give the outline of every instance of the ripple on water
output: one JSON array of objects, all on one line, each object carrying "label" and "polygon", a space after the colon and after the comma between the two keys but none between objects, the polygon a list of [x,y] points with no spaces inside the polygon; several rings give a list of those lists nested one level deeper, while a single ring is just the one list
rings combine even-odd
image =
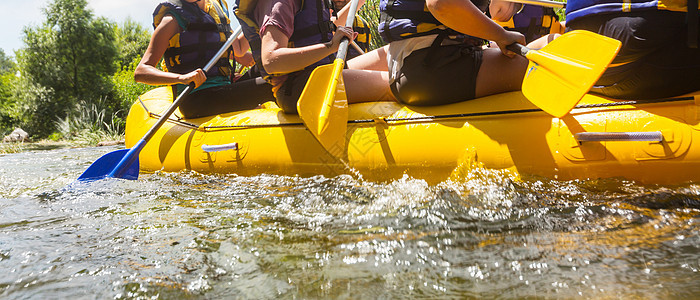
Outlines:
[{"label": "ripple on water", "polygon": [[387,182],[369,182],[350,176],[322,177],[207,175],[190,172],[144,174],[138,181],[104,180],[84,185],[73,181],[99,155],[112,149],[88,148],[28,152],[0,157],[0,271],[0,296],[10,298],[56,297],[123,298],[214,298],[235,296],[242,298],[401,298],[405,297],[460,298],[584,297],[589,298],[678,298],[700,294],[700,214],[698,185],[670,186],[644,186],[622,180],[551,181],[538,178],[520,178],[510,173],[476,168],[460,178],[434,185],[409,177]]}]

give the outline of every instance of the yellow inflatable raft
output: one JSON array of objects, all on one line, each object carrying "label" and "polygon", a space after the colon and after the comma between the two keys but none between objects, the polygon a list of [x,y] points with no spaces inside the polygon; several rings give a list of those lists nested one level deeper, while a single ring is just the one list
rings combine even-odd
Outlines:
[{"label": "yellow inflatable raft", "polygon": [[[296,115],[287,115],[274,105],[259,109],[229,113],[211,117],[183,120],[177,110],[140,153],[141,171],[169,171],[192,170],[204,173],[233,173],[246,176],[264,173],[307,176],[320,174],[331,176],[344,173],[359,172],[366,179],[378,181],[398,178],[406,174],[435,183],[448,178],[454,170],[476,165],[494,169],[509,169],[523,175],[531,175],[563,180],[619,177],[646,183],[675,184],[700,181],[700,92],[683,97],[646,101],[618,101],[587,94],[569,116],[554,118],[535,107],[519,92],[511,92],[443,106],[425,107],[412,107],[390,102],[367,103],[350,105],[346,143],[328,150],[322,148]],[[172,102],[171,88],[164,87],[152,90],[141,96],[131,108],[126,124],[126,147],[132,147],[152,126]]]}]

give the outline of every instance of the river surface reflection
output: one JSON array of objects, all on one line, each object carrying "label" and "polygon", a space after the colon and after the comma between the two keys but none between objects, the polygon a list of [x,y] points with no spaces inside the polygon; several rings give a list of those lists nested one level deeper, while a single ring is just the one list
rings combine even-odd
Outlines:
[{"label": "river surface reflection", "polygon": [[73,182],[98,156],[118,148],[44,149],[0,156],[0,299],[44,298],[257,298],[473,298],[694,298],[700,294],[700,185],[644,186],[625,180],[554,181],[535,178],[517,179],[506,173],[476,169],[460,180],[431,185],[409,177],[382,183],[364,181],[350,176],[316,177],[205,175],[192,172],[144,174],[138,181],[106,180],[80,185]]}]

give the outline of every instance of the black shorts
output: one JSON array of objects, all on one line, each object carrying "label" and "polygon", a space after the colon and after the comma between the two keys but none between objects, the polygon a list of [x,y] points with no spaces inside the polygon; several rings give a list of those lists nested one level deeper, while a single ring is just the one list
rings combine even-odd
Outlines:
[{"label": "black shorts", "polygon": [[196,91],[187,96],[182,102],[179,108],[184,117],[189,119],[215,115],[235,111],[253,109],[265,102],[274,100],[270,85],[261,78],[245,80],[238,80],[232,84],[208,88]]},{"label": "black shorts", "polygon": [[687,47],[687,25],[685,21],[685,13],[668,11],[651,10],[616,14],[595,15],[580,18],[566,24],[569,30],[582,29],[598,33],[621,41],[622,47],[618,55],[591,91],[611,97],[622,99],[650,99],[672,97],[700,90],[700,49]]},{"label": "black shorts", "polygon": [[399,102],[409,105],[427,106],[454,103],[475,98],[476,78],[482,62],[483,50],[477,46],[462,44],[448,45],[434,46],[414,51],[405,58],[398,76],[391,85],[391,90]]},{"label": "black shorts", "polygon": [[297,114],[297,103],[302,92],[310,76],[313,69],[304,70],[289,74],[287,78],[279,89],[274,95],[277,101],[278,106],[287,114]]}]

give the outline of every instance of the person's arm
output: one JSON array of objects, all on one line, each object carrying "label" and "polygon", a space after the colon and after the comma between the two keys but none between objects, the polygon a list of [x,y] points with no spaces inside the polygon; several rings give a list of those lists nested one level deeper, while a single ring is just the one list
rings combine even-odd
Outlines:
[{"label": "person's arm", "polygon": [[187,74],[178,74],[159,70],[155,67],[160,61],[169,46],[169,40],[176,34],[180,32],[180,28],[173,16],[167,15],[162,20],[152,35],[147,49],[134,72],[134,81],[154,85],[188,84],[194,81],[196,88],[206,81],[206,76],[202,70],[198,69]]},{"label": "person's arm", "polygon": [[506,46],[516,42],[522,44],[526,43],[524,36],[518,32],[512,31],[508,31],[490,19],[468,0],[426,0],[426,4],[429,10],[435,17],[438,20],[446,26],[457,31],[473,36],[478,37],[496,42],[503,53],[511,57],[515,55],[513,52],[506,50]]},{"label": "person's arm", "polygon": [[262,34],[261,57],[264,68],[269,73],[288,73],[301,70],[310,65],[319,61],[332,53],[337,52],[342,38],[347,37],[353,40],[357,35],[351,28],[342,26],[337,29],[331,41],[327,43],[322,43],[296,48],[291,48],[287,47],[289,40],[287,36],[277,26],[267,26],[265,30]]},{"label": "person's arm", "polygon": [[255,63],[252,54],[248,51],[250,48],[249,44],[246,38],[241,33],[236,39],[232,45],[234,58],[238,63],[246,67],[252,67]]},{"label": "person's arm", "polygon": [[522,4],[518,3],[511,2],[504,0],[491,0],[489,7],[489,11],[491,15],[492,19],[501,22],[505,22],[509,20],[522,8]]},{"label": "person's arm", "polygon": [[[332,22],[337,26],[344,26],[346,25],[346,21],[349,14],[349,9],[352,3],[348,2],[338,13],[337,11],[337,18]],[[365,0],[359,0],[358,7],[357,5],[357,10],[359,11],[365,2]]]}]

